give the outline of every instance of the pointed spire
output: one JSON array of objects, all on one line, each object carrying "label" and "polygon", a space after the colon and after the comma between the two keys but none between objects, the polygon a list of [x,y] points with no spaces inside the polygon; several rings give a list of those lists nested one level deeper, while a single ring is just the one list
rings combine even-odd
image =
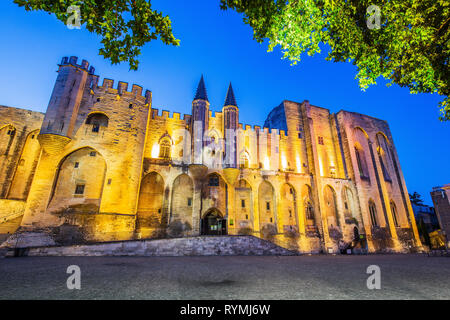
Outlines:
[{"label": "pointed spire", "polygon": [[231,82],[230,83],[227,92],[226,99],[224,105],[225,106],[232,105],[237,107],[237,105]]},{"label": "pointed spire", "polygon": [[205,100],[208,101],[208,99],[205,85],[203,75],[202,75],[199,83],[197,89],[194,100],[199,99]]}]

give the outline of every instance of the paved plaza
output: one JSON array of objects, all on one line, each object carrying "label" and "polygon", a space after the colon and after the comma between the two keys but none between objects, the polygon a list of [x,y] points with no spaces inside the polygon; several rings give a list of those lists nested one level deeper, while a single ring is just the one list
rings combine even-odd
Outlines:
[{"label": "paved plaza", "polygon": [[[424,255],[380,255],[352,256],[306,255],[285,257],[271,256],[264,257],[246,256],[181,257],[29,257],[0,259],[0,299],[450,299],[450,258],[442,257],[428,257]],[[66,282],[68,277],[67,268],[71,265],[78,265],[81,271],[81,290],[68,290]],[[368,290],[366,282],[369,276],[366,269],[371,265],[378,265],[381,271],[381,289]]]}]

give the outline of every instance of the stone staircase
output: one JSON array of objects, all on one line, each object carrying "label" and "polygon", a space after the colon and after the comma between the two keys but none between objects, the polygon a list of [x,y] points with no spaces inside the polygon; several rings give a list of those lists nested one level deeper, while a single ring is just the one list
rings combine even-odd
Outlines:
[{"label": "stone staircase", "polygon": [[19,255],[24,256],[226,256],[239,255],[250,256],[254,255],[259,256],[269,255],[274,256],[280,256],[297,255],[298,252],[291,251],[276,245],[274,243],[252,236],[200,236],[194,237],[167,239],[141,240],[122,241],[103,243],[79,245],[63,246],[53,246],[25,248],[19,252],[14,252],[20,249],[9,249],[6,255],[9,256]]}]

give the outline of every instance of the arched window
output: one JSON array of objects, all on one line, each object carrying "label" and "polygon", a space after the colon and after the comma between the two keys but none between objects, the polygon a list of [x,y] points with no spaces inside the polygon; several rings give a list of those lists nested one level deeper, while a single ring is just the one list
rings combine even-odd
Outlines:
[{"label": "arched window", "polygon": [[394,223],[395,227],[399,227],[399,224],[398,215],[395,203],[392,200],[390,204],[391,208],[392,216]]},{"label": "arched window", "polygon": [[7,125],[2,128],[0,128],[0,154],[3,155],[7,155],[9,152],[11,147],[12,141],[13,140],[16,133],[16,129],[11,125]]},{"label": "arched window", "polygon": [[240,167],[241,168],[249,168],[249,158],[247,153],[246,152],[242,152],[240,158],[240,163],[239,161]]},{"label": "arched window", "polygon": [[377,145],[377,151],[379,159],[380,164],[382,169],[383,176],[385,180],[386,181],[390,182],[391,180],[389,173],[388,166],[388,162],[389,158],[387,154],[388,151],[387,146],[386,138],[381,134],[380,133],[376,135]]},{"label": "arched window", "polygon": [[161,139],[160,146],[159,158],[166,159],[170,159],[171,157],[171,141],[167,138],[166,138],[162,140]]},{"label": "arched window", "polygon": [[361,178],[366,179],[368,179],[369,176],[367,166],[364,150],[362,148],[359,144],[355,144],[355,154],[359,172]]},{"label": "arched window", "polygon": [[99,132],[101,126],[106,127],[108,127],[109,119],[105,114],[101,113],[92,113],[87,117],[86,122],[86,124],[92,125],[92,132]]},{"label": "arched window", "polygon": [[310,201],[308,201],[305,203],[306,213],[306,218],[313,221],[313,226],[314,224],[314,219],[315,221],[314,213],[314,209]]},{"label": "arched window", "polygon": [[372,226],[378,226],[377,215],[375,203],[371,200],[369,202],[369,210]]},{"label": "arched window", "polygon": [[327,219],[328,227],[339,227],[340,225],[337,206],[336,195],[334,190],[331,186],[327,185],[324,189],[324,195],[326,214]]}]

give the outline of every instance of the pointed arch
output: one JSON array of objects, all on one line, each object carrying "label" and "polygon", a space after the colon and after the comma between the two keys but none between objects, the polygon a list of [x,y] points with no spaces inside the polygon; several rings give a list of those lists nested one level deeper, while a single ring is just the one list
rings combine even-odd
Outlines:
[{"label": "pointed arch", "polygon": [[339,217],[338,213],[337,204],[336,192],[335,191],[330,185],[325,185],[324,189],[325,210],[328,228],[335,227],[339,227],[340,225]]},{"label": "pointed arch", "polygon": [[379,161],[382,171],[383,176],[385,181],[391,182],[391,174],[392,170],[391,165],[392,162],[389,151],[389,143],[385,135],[381,132],[380,132],[376,134],[376,136],[377,152]]},{"label": "pointed arch", "polygon": [[[222,175],[217,172],[211,172],[206,176],[204,185],[203,186],[203,191],[202,206],[203,208],[202,213],[204,213],[206,209],[214,207],[218,209],[220,212],[225,213],[227,212],[227,193],[226,191],[228,187]],[[230,226],[234,226],[235,221],[232,219],[230,219]]]},{"label": "pointed arch", "polygon": [[193,208],[193,199],[194,187],[192,178],[186,174],[181,174],[174,180],[172,190],[171,212],[170,221],[180,220],[192,226]]},{"label": "pointed arch", "polygon": [[170,160],[172,157],[172,149],[173,141],[170,135],[167,132],[161,136],[158,142],[159,146],[159,158],[161,158],[166,160]]},{"label": "pointed arch", "polygon": [[71,205],[78,204],[92,204],[99,207],[103,190],[104,182],[107,170],[106,162],[103,156],[95,149],[91,147],[82,147],[71,152],[62,158],[57,168],[50,199],[48,206],[50,211]]},{"label": "pointed arch", "polygon": [[304,184],[302,188],[301,195],[304,212],[304,216],[306,221],[306,227],[307,231],[315,232],[317,227],[315,214],[314,205],[312,194],[312,188],[308,184]]},{"label": "pointed arch", "polygon": [[394,226],[398,228],[401,225],[400,220],[399,214],[395,203],[391,198],[390,205],[392,217],[394,224]]},{"label": "pointed arch", "polygon": [[281,187],[280,192],[281,206],[280,219],[280,223],[284,232],[294,232],[292,231],[298,232],[297,209],[297,194],[295,188],[289,183],[284,183]]},{"label": "pointed arch", "polygon": [[25,141],[14,175],[7,197],[10,199],[24,200],[27,198],[28,194],[37,164],[41,150],[41,147],[37,138],[38,133],[39,135],[39,128],[29,133],[26,138]]},{"label": "pointed arch", "polygon": [[91,112],[87,117],[85,123],[92,126],[92,132],[98,132],[100,131],[100,127],[108,127],[109,122],[109,118],[106,114],[106,113],[98,111],[93,111],[95,112]]},{"label": "pointed arch", "polygon": [[276,220],[277,216],[276,211],[275,190],[271,183],[266,180],[264,180],[260,185],[258,189],[259,216],[261,229],[265,226],[263,225],[272,224],[276,227]]},{"label": "pointed arch", "polygon": [[243,169],[244,168],[249,168],[250,162],[250,156],[247,150],[242,150],[239,157],[239,167]]},{"label": "pointed arch", "polygon": [[354,143],[353,150],[355,154],[356,161],[356,165],[358,170],[359,175],[362,179],[369,180],[369,174],[367,156],[368,155],[367,151],[369,146],[368,141],[369,137],[365,130],[360,127],[355,127],[353,131],[354,135]]},{"label": "pointed arch", "polygon": [[377,210],[375,202],[374,203],[373,199],[369,199],[368,205],[369,213],[371,224],[374,227],[379,226],[379,222]]},{"label": "pointed arch", "polygon": [[235,191],[235,197],[236,201],[235,205],[236,211],[236,225],[239,233],[239,229],[251,229],[253,232],[253,204],[252,189],[248,181],[244,179],[240,179],[236,184]]},{"label": "pointed arch", "polygon": [[162,223],[164,199],[164,190],[165,184],[162,176],[154,171],[147,174],[143,179],[141,183],[138,202],[136,225],[137,230],[142,231],[141,229],[156,228],[160,227]]},{"label": "pointed arch", "polygon": [[13,141],[17,131],[14,125],[10,124],[5,124],[7,125],[3,125],[0,129],[0,156],[9,154],[11,147]]},{"label": "pointed arch", "polygon": [[205,146],[202,151],[202,155],[204,164],[213,169],[219,169],[222,164],[222,152],[223,150],[221,134],[218,130],[213,127],[205,131],[204,136]]},{"label": "pointed arch", "polygon": [[352,192],[350,188],[346,186],[345,185],[342,189],[342,197],[344,208],[344,216],[346,220],[351,219],[356,219],[357,215],[356,214],[356,209],[357,211],[355,200]]},{"label": "pointed arch", "polygon": [[207,210],[202,217],[201,224],[201,234],[206,235],[227,235],[227,221],[224,217],[223,213],[216,207],[212,207]]}]

